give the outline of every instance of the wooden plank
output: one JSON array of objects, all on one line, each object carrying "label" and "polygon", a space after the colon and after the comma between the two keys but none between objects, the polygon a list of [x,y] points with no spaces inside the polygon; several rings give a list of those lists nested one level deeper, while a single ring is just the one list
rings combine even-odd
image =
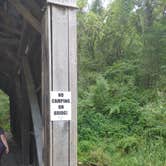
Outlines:
[{"label": "wooden plank", "polygon": [[77,34],[76,15],[76,11],[71,9],[69,9],[69,64],[70,82],[70,87],[72,98],[72,117],[70,125],[70,166],[76,166],[77,164]]},{"label": "wooden plank", "polygon": [[[48,15],[47,19],[48,19],[47,25],[48,37],[47,35],[48,47],[48,55],[46,56],[50,57],[47,59],[49,59],[49,94],[50,96],[50,92],[52,89],[52,81],[51,82],[50,80],[52,80],[52,16],[51,17],[52,11],[51,6],[48,6],[47,9],[47,15]],[[52,125],[53,125],[51,121],[50,120],[50,112],[49,113],[49,123],[50,137],[49,142],[50,140],[50,148],[49,146],[50,152],[50,158],[49,156],[50,161],[50,163],[49,161],[50,166],[53,166],[53,148],[54,150],[53,143],[53,129]],[[51,107],[47,106],[49,109],[50,110],[50,108]],[[48,106],[48,103],[47,104]]]},{"label": "wooden plank", "polygon": [[43,18],[42,23],[42,31],[43,29],[42,38],[42,85],[41,89],[42,95],[42,113],[44,121],[44,139],[44,165],[47,166],[52,165],[52,158],[51,160],[52,154],[52,146],[50,146],[50,144],[52,141],[52,132],[50,126],[51,126],[50,122],[49,109],[48,100],[49,102],[49,79],[50,75],[49,70],[49,55],[51,54],[50,43],[51,36],[50,29],[50,20],[51,22],[50,15],[50,8],[49,6],[46,10],[46,13]]},{"label": "wooden plank", "polygon": [[[49,3],[47,7],[45,14],[44,21],[45,27],[44,25],[43,33],[45,33],[43,40],[43,46],[45,49],[43,51],[44,64],[42,64],[43,69],[42,70],[42,88],[43,94],[48,96],[49,92],[46,92],[46,81],[46,76],[48,80],[48,67],[49,69],[49,91],[71,91],[72,95],[72,121],[56,121],[48,123],[49,125],[49,137],[45,135],[45,139],[49,139],[50,157],[50,162],[45,165],[50,166],[76,166],[77,164],[77,110],[77,69],[76,46],[76,11],[72,9]],[[47,117],[50,116],[49,111],[49,100],[45,100],[45,107],[43,106],[42,108],[45,113],[45,118],[51,119]],[[43,95],[43,100],[45,99]]]},{"label": "wooden plank", "polygon": [[34,131],[36,146],[38,161],[39,166],[43,166],[43,147],[42,132],[43,126],[42,119],[39,106],[37,97],[35,92],[35,88],[33,80],[30,69],[30,66],[29,66],[27,57],[24,57],[23,60],[23,70],[25,78],[27,89],[28,97],[30,105],[30,107],[32,118]]},{"label": "wooden plank", "polygon": [[[30,148],[29,143],[30,145],[29,126],[29,114],[27,114],[27,105],[26,108],[23,108],[25,103],[22,102],[26,99],[21,95],[23,90],[23,88],[21,91],[21,85],[20,88],[17,88],[19,92],[20,104],[19,102],[20,112],[20,119],[21,137],[21,141],[22,159],[22,165],[28,166],[30,159],[30,155],[29,157],[30,152]],[[24,45],[25,43],[23,41],[25,36],[24,34],[25,26],[26,24],[24,22],[22,33],[20,33],[21,39],[18,44],[18,50],[16,54],[16,58],[19,59],[21,59],[20,56],[25,54],[24,49],[25,51]],[[17,69],[16,70],[13,75],[13,77],[16,81],[16,84],[19,84],[20,78],[18,78]],[[17,64],[16,67],[20,66],[20,64]],[[21,111],[24,110],[24,112]],[[24,86],[25,88],[25,85]]]},{"label": "wooden plank", "polygon": [[[68,34],[68,10],[64,8],[60,8],[55,6],[52,6],[52,73],[52,80],[50,80],[52,83],[52,90],[55,91],[69,91],[69,78],[68,67],[69,69],[68,62],[68,39],[69,41]],[[53,148],[53,166],[55,165],[60,166],[69,166],[69,144],[69,125],[68,121],[56,121],[52,123],[53,131],[53,140],[52,144]]]},{"label": "wooden plank", "polygon": [[10,101],[10,121],[11,131],[13,135],[14,136],[15,136],[14,132],[15,126],[14,116],[15,112],[15,108],[14,97],[12,93],[11,93],[9,97]]},{"label": "wooden plank", "polygon": [[[17,101],[19,111],[18,113],[19,117],[18,118],[20,122],[20,126],[21,132],[20,131],[21,137],[21,143],[22,161],[22,165],[25,166],[29,166],[30,158],[30,121],[29,108],[28,103],[26,99],[26,98],[25,84],[19,80],[21,79],[23,82],[23,78],[21,78],[18,75],[15,79],[16,83]],[[20,76],[22,76],[21,74]]]},{"label": "wooden plank", "polygon": [[18,13],[22,15],[25,20],[37,31],[40,33],[41,33],[41,25],[39,21],[31,14],[29,10],[22,5],[19,1],[20,0],[9,0],[10,3],[14,6]]},{"label": "wooden plank", "polygon": [[20,58],[20,57],[25,55],[25,51],[28,43],[28,38],[29,40],[30,34],[31,34],[29,29],[30,29],[25,21],[23,23],[23,27],[21,33],[21,38],[19,44],[19,46],[17,52],[17,57]]},{"label": "wooden plank", "polygon": [[13,133],[16,139],[17,143],[21,146],[21,119],[20,114],[21,114],[20,112],[22,108],[21,109],[19,104],[18,103],[19,99],[20,101],[19,86],[18,81],[15,79],[13,83],[13,88],[12,92],[13,104],[12,112],[13,112],[12,116],[14,124],[13,124],[14,129]]},{"label": "wooden plank", "polygon": [[[51,16],[52,18],[51,13],[52,11],[51,6],[48,6],[48,40],[47,38],[48,42],[48,49],[49,53],[48,51],[49,55],[48,53],[49,58],[49,92],[51,91],[52,87],[52,82],[50,80],[52,80],[52,56],[51,57],[52,53],[52,20]],[[50,165],[53,165],[53,156],[54,158],[53,151],[54,147],[53,146],[53,131],[52,122],[50,120],[50,112],[49,114],[49,121],[50,127],[49,125],[50,129],[49,127],[50,133]],[[49,106],[48,108],[50,109]],[[50,96],[50,93],[49,94]],[[48,103],[47,104],[48,106]]]},{"label": "wooden plank", "polygon": [[31,12],[33,16],[34,16],[39,20],[41,20],[42,16],[42,12],[40,7],[36,2],[35,0],[28,0],[24,1],[26,0],[22,0],[22,3],[25,4],[25,5]]},{"label": "wooden plank", "polygon": [[31,123],[30,116],[30,110],[29,106],[27,93],[26,88],[25,79],[23,74],[22,72],[20,76],[22,87],[22,91],[23,99],[22,97],[23,102],[22,119],[23,123],[22,127],[23,139],[22,137],[23,142],[22,140],[22,145],[24,156],[24,165],[29,166],[30,162],[30,121]]}]

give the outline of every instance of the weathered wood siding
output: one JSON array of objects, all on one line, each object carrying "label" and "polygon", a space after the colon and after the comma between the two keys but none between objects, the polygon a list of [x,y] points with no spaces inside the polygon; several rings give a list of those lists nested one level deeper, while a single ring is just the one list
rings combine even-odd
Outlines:
[{"label": "weathered wood siding", "polygon": [[[74,8],[64,6],[60,6],[55,3],[48,3],[43,20],[43,28],[42,32],[43,36],[42,38],[43,42],[42,47],[43,47],[42,64],[42,104],[43,102],[42,111],[45,118],[45,141],[45,149],[49,149],[45,151],[45,158],[49,157],[49,161],[44,165],[53,166],[76,166],[77,164],[77,128],[77,69],[76,46],[76,12]],[[49,91],[71,91],[72,97],[72,121],[57,121],[51,122],[50,119],[49,96]],[[63,4],[68,4],[68,1],[63,1]]]}]

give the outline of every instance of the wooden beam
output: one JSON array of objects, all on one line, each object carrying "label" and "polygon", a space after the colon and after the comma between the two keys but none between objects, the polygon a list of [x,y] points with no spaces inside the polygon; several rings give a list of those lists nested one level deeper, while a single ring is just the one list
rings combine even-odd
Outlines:
[{"label": "wooden beam", "polygon": [[[47,158],[50,160],[44,165],[51,166],[76,166],[77,164],[77,71],[76,42],[76,10],[73,10],[73,7],[69,7],[63,6],[59,7],[59,5],[49,3],[46,8],[45,15],[43,18],[42,48],[42,110],[45,121],[45,140],[46,138],[45,144],[49,141],[45,149],[49,147],[49,153],[46,149],[46,153],[48,152]],[[72,113],[71,119],[67,120],[51,121],[50,114],[50,105],[49,101],[50,97],[50,91],[70,91],[72,99],[71,100],[71,115]],[[64,4],[68,4],[71,0],[63,0]]]},{"label": "wooden beam", "polygon": [[72,98],[72,106],[71,110],[72,110],[71,114],[72,118],[70,124],[70,163],[71,166],[76,166],[77,164],[77,97],[78,99],[77,94],[77,27],[76,12],[75,10],[69,9],[69,43],[68,48],[69,46],[69,74],[70,72],[69,81],[69,88],[71,92]]},{"label": "wooden beam", "polygon": [[43,127],[41,114],[40,112],[40,108],[38,102],[37,96],[35,92],[35,87],[32,76],[30,68],[27,57],[23,57],[23,70],[25,78],[26,85],[27,89],[28,97],[30,105],[30,107],[32,118],[34,131],[36,146],[38,161],[39,166],[43,166],[43,148],[42,131]]},{"label": "wooden beam", "polygon": [[33,123],[34,135],[35,140],[36,144],[37,154],[39,165],[43,166],[42,165],[42,126],[42,121],[41,117],[40,110],[36,94],[33,79],[31,74],[31,70],[26,57],[25,56],[26,53],[25,53],[28,43],[29,39],[32,37],[33,33],[31,32],[32,28],[24,21],[21,35],[21,39],[19,45],[19,47],[17,53],[17,57],[22,59],[22,65],[18,65],[17,71],[15,74],[16,77],[18,72],[22,67],[23,71],[25,80],[27,94],[30,106],[31,115]]},{"label": "wooden beam", "polygon": [[[52,70],[49,75],[53,75],[50,78],[50,85],[51,91],[70,91],[69,86],[69,77],[70,77],[68,69],[69,69],[68,54],[69,52],[68,43],[69,39],[68,18],[69,17],[66,8],[60,8],[54,5],[50,7],[52,11],[51,16],[52,21],[51,25],[52,31],[52,50],[52,58],[50,58],[50,63]],[[70,162],[70,152],[69,154],[70,148],[70,128],[69,130],[70,121],[53,121],[51,122],[52,134],[52,143],[53,151],[52,162],[53,162],[51,166],[53,166],[57,164],[59,166],[66,166],[70,165],[69,160]],[[58,21],[56,20],[59,19]]]},{"label": "wooden beam", "polygon": [[30,117],[29,108],[29,104],[27,100],[25,85],[23,77],[23,74],[18,76],[15,79],[15,87],[17,100],[15,102],[17,103],[18,107],[17,106],[18,116],[17,114],[20,123],[20,127],[21,131],[20,130],[21,140],[20,142],[21,146],[21,156],[22,158],[21,165],[25,166],[29,166],[30,162]]},{"label": "wooden beam", "polygon": [[22,111],[22,145],[23,159],[23,163],[25,166],[29,166],[30,162],[30,122],[31,124],[30,115],[30,110],[28,100],[26,93],[26,89],[25,80],[23,75],[21,72],[20,78],[21,76],[22,84],[22,94],[23,110],[25,111]]},{"label": "wooden beam", "polygon": [[40,33],[41,33],[41,25],[39,21],[34,17],[28,9],[23,6],[19,0],[8,0],[15,8],[20,15],[22,15],[22,16],[34,29]]},{"label": "wooden beam", "polygon": [[23,0],[22,1],[22,2],[31,12],[33,16],[34,16],[39,20],[41,20],[42,16],[42,14],[43,14],[41,9],[39,5],[37,4],[35,0],[25,0],[27,1]]},{"label": "wooden beam", "polygon": [[25,21],[23,23],[23,28],[21,34],[21,39],[19,43],[19,46],[17,52],[17,57],[19,57],[19,58],[24,55],[25,55],[25,51],[28,43],[29,38],[31,34],[29,30],[29,27]]},{"label": "wooden beam", "polygon": [[[21,38],[19,42],[19,46],[17,50],[16,56],[18,59],[22,59],[22,58],[25,54],[26,49],[28,42],[29,38],[32,34],[30,31],[31,28],[29,26],[26,21],[23,21],[23,25],[21,34]],[[20,74],[21,68],[21,62],[17,67],[17,72],[16,70],[15,77],[19,72]]]},{"label": "wooden beam", "polygon": [[42,38],[42,60],[41,58],[42,66],[42,75],[41,79],[42,79],[41,89],[41,93],[42,99],[41,97],[42,109],[42,114],[44,118],[43,117],[44,129],[44,162],[45,166],[50,166],[50,163],[52,163],[51,156],[51,152],[50,148],[49,148],[51,144],[50,129],[50,120],[48,108],[49,90],[49,82],[48,84],[49,76],[49,51],[48,42],[50,42],[50,40],[48,40],[48,34],[47,29],[48,31],[47,25],[48,27],[48,21],[51,21],[47,19],[47,15],[45,14],[42,21],[42,26],[43,32],[41,36]]}]

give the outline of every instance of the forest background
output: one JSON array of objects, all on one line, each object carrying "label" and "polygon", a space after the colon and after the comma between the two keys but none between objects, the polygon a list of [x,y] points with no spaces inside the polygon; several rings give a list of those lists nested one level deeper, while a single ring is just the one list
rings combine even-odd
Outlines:
[{"label": "forest background", "polygon": [[79,71],[78,75],[79,91],[78,120],[78,135],[79,139],[78,150],[79,163],[85,166],[166,166],[166,0],[115,0],[104,9],[102,0],[94,0],[90,6],[86,0],[78,0],[79,11],[78,12],[78,57]]},{"label": "forest background", "polygon": [[[77,15],[78,25],[78,162],[80,166],[166,166],[166,0],[115,0],[104,8],[101,0],[94,0],[90,6],[87,0],[78,0],[77,4],[79,8]],[[0,90],[0,125],[6,130],[10,130],[9,121],[9,98]]]}]

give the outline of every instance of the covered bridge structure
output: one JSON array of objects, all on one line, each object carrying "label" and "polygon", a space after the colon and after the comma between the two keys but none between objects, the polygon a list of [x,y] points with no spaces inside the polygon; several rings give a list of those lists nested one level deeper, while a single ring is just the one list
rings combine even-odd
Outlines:
[{"label": "covered bridge structure", "polygon": [[[10,115],[11,131],[15,139],[21,148],[21,166],[77,166],[77,152],[76,148],[77,142],[77,78],[76,38],[76,9],[75,0],[0,0],[0,88],[9,96],[10,102]],[[50,94],[63,94],[61,92],[68,93],[70,101],[67,110],[61,112],[65,115],[69,113],[70,115],[66,119],[62,117],[58,119],[51,117],[51,107]],[[55,111],[53,112],[53,116],[57,116]],[[62,110],[65,106],[61,106]],[[57,114],[60,115],[60,111]]]}]

